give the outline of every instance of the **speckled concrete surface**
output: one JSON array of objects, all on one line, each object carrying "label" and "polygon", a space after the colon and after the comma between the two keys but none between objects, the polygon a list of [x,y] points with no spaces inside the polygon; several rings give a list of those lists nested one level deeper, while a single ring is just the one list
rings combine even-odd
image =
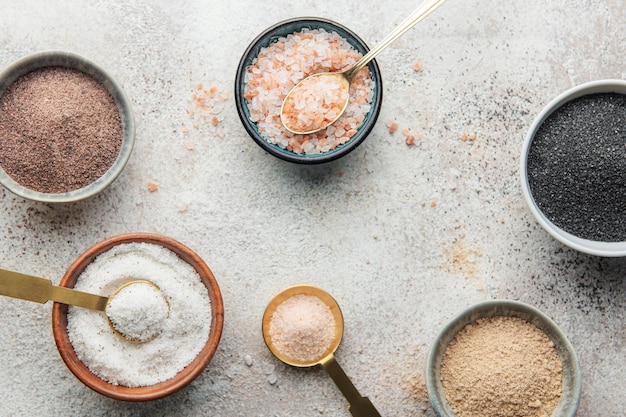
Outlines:
[{"label": "speckled concrete surface", "polygon": [[[275,293],[292,284],[309,283],[326,288],[343,307],[346,334],[336,356],[363,395],[368,395],[384,416],[433,416],[424,391],[423,370],[430,343],[443,324],[464,308],[479,301],[497,298],[521,300],[541,309],[563,329],[579,354],[583,375],[583,391],[578,416],[626,416],[626,360],[625,333],[626,259],[597,258],[578,253],[553,240],[534,220],[522,197],[517,170],[523,137],[535,115],[556,95],[575,85],[595,79],[626,78],[626,4],[621,0],[499,2],[450,0],[378,57],[385,85],[382,115],[370,138],[352,154],[328,165],[309,167],[291,165],[265,154],[247,135],[237,117],[232,92],[236,66],[247,44],[263,29],[283,19],[306,15],[332,18],[352,29],[372,46],[417,5],[415,1],[244,1],[15,1],[3,0],[0,15],[0,67],[37,50],[60,49],[78,53],[106,67],[132,99],[137,121],[137,144],[125,172],[107,191],[84,202],[54,206],[25,201],[0,188],[0,267],[58,280],[75,257],[92,244],[114,234],[135,231],[158,232],[180,240],[198,252],[211,267],[223,291],[226,314],[223,337],[215,358],[203,374],[189,387],[165,399],[143,404],[116,402],[89,390],[73,377],[58,356],[50,328],[50,307],[0,297],[0,415],[215,416],[348,416],[347,403],[322,369],[291,369],[274,360],[262,341],[260,323],[265,305]],[[215,128],[204,118],[187,114],[196,84],[213,85],[230,96],[219,110],[220,123]],[[389,134],[384,121],[391,118],[420,137],[415,146],[407,146],[401,133]],[[148,192],[148,182],[158,183],[158,191]],[[461,141],[461,135],[477,135],[475,140]],[[418,73],[411,66],[416,60],[423,66]]]}]

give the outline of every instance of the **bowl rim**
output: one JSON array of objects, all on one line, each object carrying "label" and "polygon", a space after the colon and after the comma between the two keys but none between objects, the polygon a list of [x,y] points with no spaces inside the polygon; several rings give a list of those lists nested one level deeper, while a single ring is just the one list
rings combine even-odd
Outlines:
[{"label": "bowl rim", "polygon": [[523,195],[532,213],[540,225],[553,237],[570,248],[592,255],[606,257],[621,257],[626,256],[626,241],[620,242],[601,242],[580,238],[558,227],[543,214],[537,205],[531,193],[528,178],[527,161],[531,145],[535,135],[542,124],[552,113],[565,104],[579,97],[599,93],[615,93],[626,94],[626,80],[612,79],[606,79],[587,82],[568,89],[557,96],[548,103],[535,118],[526,134],[522,147],[520,162],[520,176]]},{"label": "bowl rim", "polygon": [[55,302],[52,307],[52,327],[54,340],[60,355],[67,367],[84,385],[103,395],[118,400],[135,402],[155,400],[176,392],[188,385],[203,372],[216,352],[223,331],[224,307],[220,289],[216,280],[206,263],[191,249],[178,241],[159,234],[138,232],[121,234],[107,238],[93,245],[74,260],[65,273],[58,285],[72,288],[78,277],[91,262],[100,254],[119,244],[135,242],[144,242],[159,245],[174,252],[197,271],[208,292],[211,303],[212,319],[210,332],[206,344],[195,359],[176,375],[172,378],[154,385],[139,387],[129,387],[112,384],[96,376],[77,356],[70,341],[67,329],[67,305]]},{"label": "bowl rim", "polygon": [[441,357],[448,345],[454,338],[467,324],[475,322],[478,318],[502,316],[519,317],[534,325],[546,334],[554,344],[561,359],[563,370],[563,390],[567,389],[568,396],[562,396],[556,408],[551,417],[574,417],[579,404],[582,387],[582,380],[580,366],[576,352],[564,333],[549,317],[538,309],[532,306],[519,301],[500,299],[481,302],[470,306],[464,309],[442,327],[433,342],[428,355],[426,367],[426,382],[429,399],[436,415],[440,417],[457,417],[446,401],[440,379]]},{"label": "bowl rim", "polygon": [[38,52],[22,57],[5,67],[0,73],[0,97],[4,94],[7,88],[21,76],[38,69],[48,67],[64,67],[80,71],[90,76],[104,86],[114,99],[119,112],[123,131],[122,144],[118,156],[109,169],[99,178],[90,184],[79,189],[61,193],[44,193],[27,188],[14,180],[0,167],[0,184],[17,196],[30,200],[48,203],[65,203],[78,201],[93,196],[106,188],[120,175],[129,159],[134,145],[135,135],[135,122],[131,102],[124,91],[114,78],[99,65],[88,59],[71,52],[56,50]]},{"label": "bowl rim", "polygon": [[372,101],[372,106],[364,123],[359,129],[356,135],[344,144],[340,145],[333,150],[313,155],[296,154],[271,143],[256,131],[252,126],[253,122],[249,121],[246,111],[247,105],[243,96],[244,80],[246,70],[250,62],[255,56],[255,50],[259,48],[261,43],[272,36],[274,32],[294,24],[301,24],[304,28],[321,24],[332,27],[354,47],[364,53],[370,49],[363,39],[350,29],[340,23],[321,17],[306,16],[287,19],[274,24],[263,31],[252,40],[242,55],[237,67],[234,85],[235,101],[238,115],[246,131],[255,142],[268,153],[285,161],[300,164],[318,164],[333,161],[351,152],[359,146],[372,131],[380,114],[383,98],[383,84],[380,69],[375,59],[370,62],[367,66],[374,82],[374,97]]}]

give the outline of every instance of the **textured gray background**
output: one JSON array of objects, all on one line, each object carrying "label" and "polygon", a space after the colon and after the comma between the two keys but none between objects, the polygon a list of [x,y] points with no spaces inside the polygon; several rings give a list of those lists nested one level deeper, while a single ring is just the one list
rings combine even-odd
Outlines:
[{"label": "textured gray background", "polygon": [[[328,165],[309,167],[291,165],[265,154],[247,135],[237,117],[232,95],[236,66],[246,46],[263,29],[283,19],[307,15],[331,18],[353,29],[372,46],[418,5],[417,1],[235,1],[106,0],[20,1],[0,0],[0,67],[37,50],[60,49],[78,53],[104,66],[119,81],[132,100],[137,120],[137,143],[123,175],[106,192],[84,202],[54,206],[25,201],[0,188],[0,266],[58,280],[72,261],[93,243],[114,234],[136,231],[158,232],[180,240],[198,252],[211,267],[223,291],[226,324],[218,352],[205,372],[186,389],[165,399],[142,404],[116,402],[92,392],[72,376],[58,356],[50,328],[50,306],[0,298],[0,415],[96,415],[275,416],[349,416],[345,400],[322,369],[290,369],[274,359],[264,345],[259,325],[266,304],[275,293],[292,284],[307,283],[324,287],[339,301],[345,316],[345,336],[336,356],[363,395],[369,396],[384,416],[433,416],[423,391],[423,370],[429,345],[443,324],[472,303],[497,298],[520,300],[540,308],[563,329],[579,354],[583,375],[583,393],[578,416],[626,416],[625,316],[626,259],[603,259],[574,252],[551,238],[534,220],[521,195],[518,164],[523,137],[536,114],[555,96],[574,85],[595,79],[626,78],[626,7],[623,0],[449,1],[378,57],[385,85],[382,115],[370,138],[351,155]],[[197,82],[228,93],[217,128],[187,113]],[[399,131],[391,135],[383,122],[390,117],[422,138],[410,148]],[[458,139],[464,133],[477,135],[474,142]],[[147,182],[159,183],[158,192],[148,192]],[[418,73],[411,68],[417,59],[424,68]]]}]

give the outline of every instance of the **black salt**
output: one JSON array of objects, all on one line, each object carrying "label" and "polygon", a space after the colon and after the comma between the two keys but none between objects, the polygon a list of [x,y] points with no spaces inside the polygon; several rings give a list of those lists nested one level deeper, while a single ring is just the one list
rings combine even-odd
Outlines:
[{"label": "black salt", "polygon": [[527,164],[529,187],[536,204],[546,217],[560,228],[578,237],[596,241],[615,242],[626,241],[626,95],[615,93],[600,93],[579,97],[560,107],[547,118],[538,129],[529,149]]}]

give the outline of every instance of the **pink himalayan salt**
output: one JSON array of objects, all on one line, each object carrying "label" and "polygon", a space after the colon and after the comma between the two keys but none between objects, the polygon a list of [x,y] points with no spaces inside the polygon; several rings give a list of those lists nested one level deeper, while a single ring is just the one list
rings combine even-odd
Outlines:
[{"label": "pink himalayan salt", "polygon": [[328,32],[322,29],[303,30],[278,39],[267,47],[260,50],[257,57],[246,70],[244,95],[250,112],[250,120],[256,124],[260,134],[269,142],[294,153],[312,155],[327,152],[349,141],[362,125],[371,108],[374,92],[374,83],[371,78],[368,68],[363,68],[352,81],[350,91],[350,99],[343,115],[332,125],[314,134],[295,134],[288,131],[281,122],[280,111],[284,99],[290,90],[307,76],[322,72],[337,72],[347,69],[357,62],[363,56],[343,38],[335,32]]},{"label": "pink himalayan salt", "polygon": [[333,342],[335,335],[335,319],[329,307],[321,300],[315,296],[299,294],[291,297],[281,303],[276,309],[270,321],[269,332],[273,346],[283,355],[292,360],[302,363],[313,362],[321,359]]},{"label": "pink himalayan salt", "polygon": [[342,81],[342,77],[335,74],[325,73],[306,78],[287,96],[282,109],[283,122],[290,131],[305,133],[324,129],[338,117],[349,99],[349,85],[346,87]]}]

